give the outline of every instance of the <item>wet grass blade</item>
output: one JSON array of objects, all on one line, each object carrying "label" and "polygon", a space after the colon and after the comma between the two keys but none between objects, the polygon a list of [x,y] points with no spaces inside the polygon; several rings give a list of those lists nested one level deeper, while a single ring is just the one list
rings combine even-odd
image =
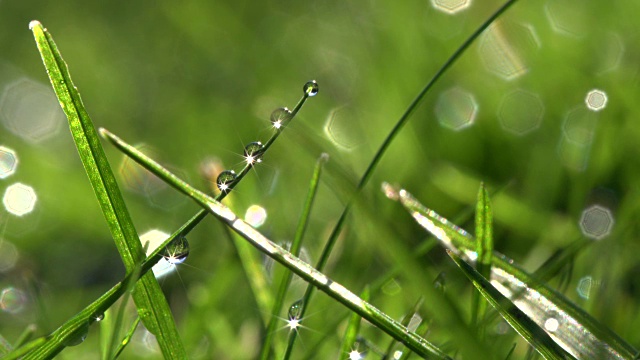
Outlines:
[{"label": "wet grass blade", "polygon": [[[361,319],[360,315],[354,312],[351,316],[348,323],[343,340],[340,353],[340,359],[346,360],[352,358],[351,353],[353,351],[360,351],[354,347],[359,332]],[[369,287],[365,287],[363,291],[360,296],[361,299],[365,301],[369,301],[370,291]]]},{"label": "wet grass blade", "polygon": [[[307,226],[314,200],[316,196],[320,178],[324,164],[328,161],[328,155],[324,153],[319,158],[316,163],[310,184],[308,193],[303,207],[303,211],[299,221],[294,239],[289,250],[293,255],[298,256],[302,245],[302,240],[304,236]],[[288,289],[293,275],[289,270],[282,274],[277,283],[279,284],[277,293],[269,322],[266,330],[266,334],[261,351],[260,359],[267,360],[273,347],[272,343],[276,328],[279,314],[281,313]]]},{"label": "wet grass blade", "polygon": [[233,213],[230,209],[202,192],[194,188],[151,159],[145,156],[134,147],[123,142],[116,136],[102,128],[101,133],[123,152],[167,183],[192,199],[201,206],[206,209],[259,250],[283,265],[306,281],[312,284],[389,335],[395,338],[422,356],[432,356],[438,359],[451,359],[435,346],[406,328],[381,311],[348,290],[311,266],[294,256],[289,252],[267,238]]},{"label": "wet grass blade", "polygon": [[448,254],[463,272],[472,282],[475,287],[515,330],[546,359],[572,359],[546,332],[502,294],[484,277],[470,265],[464,261],[451,250],[447,250]]},{"label": "wet grass blade", "polygon": [[[547,330],[548,335],[576,358],[590,358],[632,359],[637,350],[604,325],[536,277],[523,270],[511,259],[494,251],[491,260],[491,281],[502,294],[507,297],[521,310],[544,330],[546,321],[552,318],[557,322],[557,327],[553,324],[552,330]],[[405,190],[394,191],[402,204],[417,222],[441,241],[444,246],[456,254],[469,259],[477,258],[475,241],[472,236],[435,212],[425,207]],[[386,191],[392,191],[389,187]]]},{"label": "wet grass blade", "polygon": [[[476,237],[476,252],[477,256],[476,265],[476,269],[484,278],[490,278],[491,261],[493,252],[493,218],[489,196],[485,186],[482,182],[479,190],[476,211],[475,223]],[[481,299],[478,292],[474,292],[472,298],[472,324],[475,324],[484,317],[486,306],[486,302]]]},{"label": "wet grass blade", "polygon": [[[131,272],[145,257],[138,237],[94,127],[85,109],[79,93],[72,82],[67,66],[62,58],[50,33],[37,21],[32,21],[30,25],[48,75],[62,108],[68,119],[71,132],[84,167],[108,224],[111,233],[127,271]],[[133,295],[138,311],[146,326],[156,337],[165,358],[186,358],[186,353],[178,333],[168,304],[153,274],[146,274],[140,280]],[[42,358],[47,358],[62,350],[64,344],[60,343],[53,353],[38,354]]]}]

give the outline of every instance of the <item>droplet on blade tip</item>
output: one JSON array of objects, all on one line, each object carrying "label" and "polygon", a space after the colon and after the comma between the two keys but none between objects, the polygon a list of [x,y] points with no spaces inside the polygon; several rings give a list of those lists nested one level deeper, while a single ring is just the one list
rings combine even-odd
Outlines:
[{"label": "droplet on blade tip", "polygon": [[31,30],[35,27],[41,25],[41,23],[37,20],[32,20],[29,24],[29,29]]},{"label": "droplet on blade tip", "polygon": [[306,82],[303,88],[304,93],[308,96],[311,97],[316,96],[319,90],[318,83],[314,80],[313,80]]}]

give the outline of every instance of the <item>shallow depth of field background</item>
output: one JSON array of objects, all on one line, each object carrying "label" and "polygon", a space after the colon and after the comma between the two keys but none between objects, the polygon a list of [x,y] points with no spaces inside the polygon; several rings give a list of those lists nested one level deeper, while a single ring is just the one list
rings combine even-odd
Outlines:
[{"label": "shallow depth of field background", "polygon": [[[349,1],[205,1],[115,2],[0,0],[0,235],[0,334],[12,342],[28,324],[38,324],[38,336],[48,333],[120,280],[125,272],[73,145],[64,117],[53,94],[27,23],[39,19],[54,37],[96,126],[106,128],[136,145],[199,188],[211,191],[213,180],[205,169],[241,168],[243,145],[270,137],[269,115],[276,107],[296,105],[306,81],[315,78],[321,87],[254,170],[224,202],[241,215],[253,204],[267,210],[261,232],[283,244],[293,238],[316,158],[324,151],[330,155],[304,243],[309,262],[316,263],[324,242],[373,154],[416,94],[465,38],[501,4],[495,0]],[[533,271],[556,250],[585,235],[595,242],[576,258],[560,287],[566,295],[635,346],[640,346],[640,271],[639,258],[640,178],[639,3],[632,1],[559,0],[539,1],[521,0],[483,35],[433,89],[387,152],[352,213],[326,273],[358,294],[427,238],[423,231],[379,190],[382,180],[402,185],[428,206],[451,219],[470,210],[481,180],[494,190],[495,248]],[[184,341],[193,358],[251,359],[259,349],[261,317],[234,249],[219,223],[208,218],[188,237],[192,251],[186,264],[162,280]],[[195,213],[198,207],[131,163],[107,143],[103,143],[140,235],[156,229],[170,234]],[[416,283],[431,287],[436,275],[445,272],[445,290],[468,312],[470,287],[439,248],[418,259],[424,272],[406,272],[371,297],[371,302],[395,318],[401,318],[423,293]],[[294,357],[334,358],[338,353],[346,309],[321,293],[314,298]],[[65,359],[95,359],[98,355],[98,326],[94,326],[84,344],[62,352]],[[159,358],[141,328],[123,358]],[[361,334],[384,349],[390,338],[365,323]],[[306,285],[298,280],[290,291],[291,303],[301,296]],[[429,339],[443,342],[435,323]],[[512,336],[498,323],[495,336]],[[473,223],[468,216],[461,225],[472,233]],[[265,271],[281,271],[266,264]]]}]

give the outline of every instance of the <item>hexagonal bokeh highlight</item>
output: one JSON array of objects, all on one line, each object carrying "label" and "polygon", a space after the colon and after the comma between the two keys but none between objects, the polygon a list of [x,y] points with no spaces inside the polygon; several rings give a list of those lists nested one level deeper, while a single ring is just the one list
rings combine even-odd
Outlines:
[{"label": "hexagonal bokeh highlight", "polygon": [[584,236],[598,240],[602,239],[610,234],[614,224],[614,220],[612,212],[607,208],[600,205],[591,205],[582,212],[582,214],[579,225]]},{"label": "hexagonal bokeh highlight", "polygon": [[246,211],[244,219],[245,221],[255,228],[262,226],[265,222],[267,217],[267,213],[265,209],[258,205],[251,205]]},{"label": "hexagonal bokeh highlight", "polygon": [[51,137],[58,133],[64,121],[64,115],[54,94],[50,87],[26,78],[22,78],[6,86],[0,98],[0,116],[5,127],[11,132],[25,140],[36,143]]},{"label": "hexagonal bokeh highlight", "polygon": [[3,203],[7,211],[14,215],[21,216],[30,213],[34,209],[37,197],[32,187],[20,183],[16,183],[9,186],[6,190],[3,199]]},{"label": "hexagonal bokeh highlight", "polygon": [[12,314],[16,314],[22,311],[25,306],[27,301],[27,297],[25,293],[21,290],[13,287],[9,287],[4,289],[0,292],[0,310]]},{"label": "hexagonal bokeh highlight", "polygon": [[449,14],[455,14],[468,8],[471,4],[471,0],[431,0],[432,6],[436,9],[442,12]]},{"label": "hexagonal bokeh highlight", "polygon": [[435,114],[437,119],[441,126],[457,131],[461,130],[470,126],[474,123],[478,112],[478,105],[473,95],[465,90],[458,87],[454,87],[442,93],[439,98],[435,107]]},{"label": "hexagonal bokeh highlight", "polygon": [[597,123],[597,117],[594,112],[580,106],[569,111],[566,116],[562,125],[563,137],[568,141],[581,146],[589,146],[592,142],[594,136],[596,123]]},{"label": "hexagonal bokeh highlight", "polygon": [[481,37],[479,42],[478,49],[481,60],[485,68],[490,72],[506,80],[513,80],[520,77],[529,71],[528,60],[536,54],[540,47],[540,42],[532,25],[516,23],[505,21],[495,21],[484,33]]},{"label": "hexagonal bokeh highlight", "polygon": [[[119,168],[119,174],[123,182],[126,189],[142,195],[149,196],[167,187],[165,183],[150,172],[142,167],[129,157],[124,156]],[[145,144],[137,145],[136,149],[144,153],[152,158],[157,158],[154,153],[153,149]]]},{"label": "hexagonal bokeh highlight", "polygon": [[600,33],[596,34],[596,42],[599,44],[598,51],[592,54],[593,58],[592,60],[598,73],[604,73],[615,70],[619,67],[625,51],[625,46],[621,37],[619,34],[612,32],[608,32],[604,33]]},{"label": "hexagonal bokeh highlight", "polygon": [[606,106],[608,99],[606,94],[603,90],[593,89],[587,93],[587,95],[585,98],[585,103],[588,109],[594,111],[599,111],[603,110]]},{"label": "hexagonal bokeh highlight", "polygon": [[15,151],[11,149],[4,146],[0,146],[0,179],[6,178],[14,174],[17,168],[18,163],[18,159]]},{"label": "hexagonal bokeh highlight", "polygon": [[507,94],[502,99],[498,111],[498,118],[501,126],[505,130],[519,136],[524,135],[538,128],[542,121],[544,114],[544,104],[538,95],[521,89],[516,90]]},{"label": "hexagonal bokeh highlight", "polygon": [[348,107],[339,107],[332,110],[328,116],[323,129],[325,134],[330,141],[338,148],[345,151],[352,151],[363,142],[362,137],[362,130],[359,123],[360,118],[360,114],[353,111]]},{"label": "hexagonal bokeh highlight", "polygon": [[558,33],[569,36],[576,37],[580,37],[584,36],[589,32],[591,24],[591,20],[589,15],[590,7],[586,6],[583,0],[566,0],[560,1],[552,0],[548,0],[545,6],[545,14],[553,30]]}]

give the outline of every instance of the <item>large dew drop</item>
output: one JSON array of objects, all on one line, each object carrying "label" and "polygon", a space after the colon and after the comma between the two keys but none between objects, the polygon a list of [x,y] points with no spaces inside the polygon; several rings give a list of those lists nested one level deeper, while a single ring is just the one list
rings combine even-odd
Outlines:
[{"label": "large dew drop", "polygon": [[303,300],[301,299],[293,303],[290,307],[288,313],[289,320],[299,320],[301,316],[303,307]]},{"label": "large dew drop", "polygon": [[280,129],[292,118],[292,113],[289,109],[285,107],[281,107],[273,111],[270,117],[270,121],[275,129]]},{"label": "large dew drop", "polygon": [[225,170],[219,174],[216,181],[218,188],[221,192],[226,193],[230,191],[230,187],[236,179],[236,173],[232,170]]},{"label": "large dew drop", "polygon": [[174,265],[183,263],[187,258],[189,254],[189,244],[185,236],[179,236],[171,242],[165,249],[165,258],[170,264]]},{"label": "large dew drop", "polygon": [[71,334],[69,338],[68,338],[63,341],[63,345],[68,346],[75,346],[81,344],[86,339],[89,329],[89,323],[85,323],[82,325]]},{"label": "large dew drop", "polygon": [[318,83],[314,80],[313,80],[306,82],[303,88],[304,93],[308,96],[311,97],[316,96],[319,90]]},{"label": "large dew drop", "polygon": [[257,141],[258,142],[252,142],[245,146],[244,153],[244,157],[247,164],[252,165],[260,162],[264,152],[264,147],[261,142]]}]

